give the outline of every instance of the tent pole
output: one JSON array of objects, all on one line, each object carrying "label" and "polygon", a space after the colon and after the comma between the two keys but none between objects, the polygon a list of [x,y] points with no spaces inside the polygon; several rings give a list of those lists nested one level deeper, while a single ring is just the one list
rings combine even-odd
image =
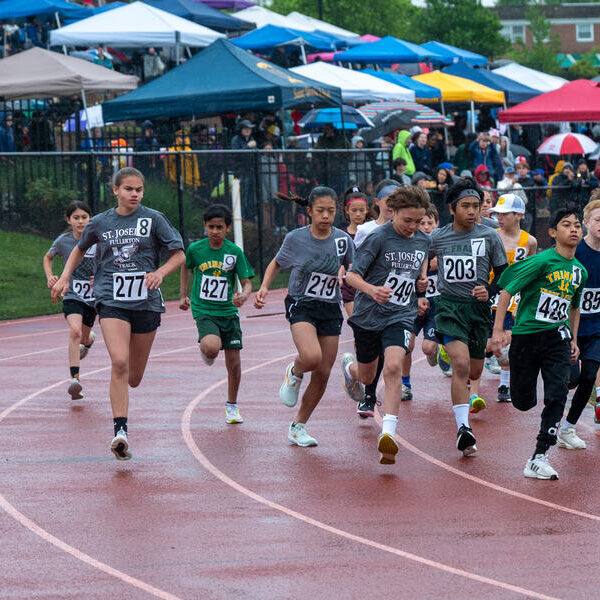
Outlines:
[{"label": "tent pole", "polygon": [[472,133],[475,133],[475,116],[474,101],[472,100],[470,101],[471,123],[471,127]]},{"label": "tent pole", "polygon": [[347,146],[346,141],[345,130],[345,126],[343,110],[343,101],[340,105],[340,112],[341,120],[342,134],[344,142],[344,148],[348,147]]},{"label": "tent pole", "polygon": [[81,94],[83,105],[84,112],[86,120],[86,128],[87,132],[88,140],[90,144],[90,150],[92,150],[92,140],[91,133],[90,122],[87,105],[85,93],[84,89],[82,87]]},{"label": "tent pole", "polygon": [[175,50],[176,62],[176,66],[179,66],[180,60],[180,32],[176,30],[175,35]]},{"label": "tent pole", "polygon": [[287,146],[287,139],[284,131],[285,113],[285,109],[282,107],[279,112],[280,114],[280,118],[282,125],[281,137],[282,141],[282,148],[285,150]]},{"label": "tent pole", "polygon": [[[511,136],[510,128],[510,124],[507,124],[506,131],[506,135],[509,141],[509,145],[510,144]],[[507,106],[506,100],[505,100],[504,104],[504,108],[506,111],[508,107]]]},{"label": "tent pole", "polygon": [[305,49],[305,47],[303,43],[300,44],[301,56],[302,60],[305,65],[307,64],[307,59]]},{"label": "tent pole", "polygon": [[[55,12],[55,17],[57,25],[57,26],[59,29],[61,28],[61,24],[58,11]],[[67,54],[66,46],[64,44],[62,47],[63,48],[63,52],[66,56]]]},{"label": "tent pole", "polygon": [[7,56],[6,43],[7,45],[7,33],[6,28],[3,28],[3,58],[6,58]]},{"label": "tent pole", "polygon": [[[446,157],[449,159],[448,136],[447,130],[447,126],[443,126],[444,133],[445,147],[446,153]],[[440,98],[441,106],[441,111],[444,118],[446,118],[444,105],[443,98]]]}]

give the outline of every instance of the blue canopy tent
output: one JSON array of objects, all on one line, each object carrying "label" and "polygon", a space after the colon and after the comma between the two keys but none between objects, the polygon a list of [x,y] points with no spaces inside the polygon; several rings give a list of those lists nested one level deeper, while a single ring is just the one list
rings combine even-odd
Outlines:
[{"label": "blue canopy tent", "polygon": [[226,31],[232,31],[247,30],[253,28],[253,24],[247,22],[230,15],[223,13],[200,2],[196,2],[192,0],[142,0],[147,4],[195,22],[210,28]]},{"label": "blue canopy tent", "polygon": [[103,104],[104,121],[116,121],[157,117],[202,116],[251,110],[268,110],[304,106],[342,106],[341,90],[312,80],[274,65],[235,46],[227,40],[219,39],[183,64],[155,80],[131,92]]},{"label": "blue canopy tent", "polygon": [[417,62],[438,61],[442,58],[435,52],[425,49],[418,45],[389,36],[387,36],[378,41],[364,44],[334,55],[334,60],[352,63],[384,64],[388,65],[401,62]]},{"label": "blue canopy tent", "polygon": [[483,69],[476,69],[463,62],[459,62],[443,69],[443,72],[470,80],[505,93],[507,104],[518,104],[525,101],[540,95],[540,91],[526,86],[515,81],[490,71]]},{"label": "blue canopy tent", "polygon": [[0,20],[19,19],[36,16],[42,17],[45,16],[55,17],[56,15],[66,20],[78,20],[86,18],[93,15],[93,11],[82,6],[62,0],[4,0],[0,2]]},{"label": "blue canopy tent", "polygon": [[398,85],[415,91],[415,97],[423,99],[432,99],[441,98],[441,91],[437,88],[418,81],[406,75],[384,71],[379,71],[372,69],[364,69],[360,72],[371,75]]},{"label": "blue canopy tent", "polygon": [[431,41],[421,45],[422,48],[436,53],[442,57],[440,64],[452,64],[459,61],[463,61],[472,66],[484,66],[488,64],[487,58],[485,56],[446,44],[435,41]]},{"label": "blue canopy tent", "polygon": [[278,46],[291,45],[308,46],[317,50],[321,50],[325,51],[335,49],[331,39],[318,34],[272,25],[267,25],[246,34],[242,36],[231,40],[233,44],[246,50],[257,51],[263,51],[270,50]]}]

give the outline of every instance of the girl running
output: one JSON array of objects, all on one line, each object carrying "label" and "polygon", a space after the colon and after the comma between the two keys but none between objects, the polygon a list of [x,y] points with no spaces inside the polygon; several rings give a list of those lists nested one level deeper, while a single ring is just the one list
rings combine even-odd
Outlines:
[{"label": "girl running", "polygon": [[[287,366],[283,383],[280,389],[280,399],[287,406],[294,407],[297,402],[304,373],[311,372],[311,380],[302,397],[300,408],[289,427],[288,438],[291,443],[304,447],[317,445],[317,440],[307,433],[306,424],[323,395],[336,357],[343,318],[340,307],[341,297],[338,282],[340,267],[349,268],[354,259],[354,245],[348,234],[333,226],[336,212],[337,195],[331,188],[319,186],[313,189],[307,200],[295,197],[290,199],[305,207],[312,224],[287,234],[279,251],[267,268],[261,286],[254,299],[254,306],[259,309],[265,305],[269,286],[281,269],[291,269],[287,297],[285,301],[286,316],[291,326],[292,337],[298,353],[294,361]],[[362,389],[358,393],[362,399]]]},{"label": "girl running", "polygon": [[[70,371],[70,379],[68,393],[74,401],[83,398],[80,376],[80,360],[86,356],[95,339],[95,334],[92,329],[97,315],[93,305],[94,300],[92,280],[95,267],[95,244],[88,249],[83,258],[81,264],[76,268],[71,277],[63,301],[63,312],[70,329],[68,348],[68,356]],[[91,210],[85,202],[75,201],[66,206],[65,219],[71,229],[58,237],[44,257],[43,266],[47,279],[47,286],[51,289],[58,280],[58,276],[53,274],[52,265],[54,259],[58,254],[66,262],[71,252],[81,238],[82,234],[92,215]]]},{"label": "girl running", "polygon": [[[113,191],[117,200],[117,206],[97,215],[90,221],[68,259],[61,276],[52,289],[52,298],[54,302],[67,291],[71,275],[90,247],[97,244],[94,290],[96,305],[104,338],[111,360],[110,398],[114,420],[114,437],[109,448],[119,461],[131,458],[127,436],[127,421],[129,402],[128,386],[137,387],[141,382],[156,333],[161,321],[160,314],[165,311],[163,299],[159,287],[166,276],[180,267],[185,261],[182,238],[162,213],[141,205],[144,189],[144,176],[136,169],[127,167],[115,173]],[[165,247],[171,254],[165,264],[159,267],[159,251]]]}]

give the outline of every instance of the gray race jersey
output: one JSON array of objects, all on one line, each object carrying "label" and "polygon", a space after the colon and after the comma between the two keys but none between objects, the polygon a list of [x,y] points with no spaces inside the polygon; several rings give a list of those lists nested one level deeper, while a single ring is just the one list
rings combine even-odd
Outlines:
[{"label": "gray race jersey", "polygon": [[[95,272],[95,263],[96,245],[94,244],[88,248],[81,262],[74,271],[70,279],[69,288],[63,299],[66,300],[76,300],[92,306],[94,302],[93,289],[90,281]],[[60,235],[53,243],[48,252],[51,257],[61,256],[66,263],[73,249],[79,241],[74,238],[72,231],[68,231]]]},{"label": "gray race jersey", "polygon": [[337,276],[340,266],[344,265],[347,270],[354,259],[354,243],[348,234],[340,229],[333,227],[331,235],[326,239],[317,239],[310,233],[310,226],[305,226],[287,234],[275,258],[278,264],[284,269],[291,269],[288,287],[288,294],[296,301],[300,300],[307,301],[317,300],[335,303],[341,302],[341,296],[337,280]]},{"label": "gray race jersey", "polygon": [[491,269],[508,263],[506,253],[500,237],[495,230],[487,226],[476,223],[473,229],[467,233],[454,230],[451,223],[431,232],[432,248],[438,259],[438,288],[440,293],[457,297],[472,298],[472,291],[476,286],[489,284]]},{"label": "gray race jersey", "polygon": [[136,310],[147,310],[157,312],[165,312],[164,304],[160,290],[150,290],[145,287],[144,280],[146,274],[154,271],[160,266],[160,249],[165,248],[169,250],[183,249],[182,237],[161,212],[139,205],[134,213],[124,216],[120,215],[112,208],[93,217],[86,227],[78,246],[83,251],[96,243],[98,247],[96,258],[96,269],[94,287],[96,302],[110,306]]},{"label": "gray race jersey", "polygon": [[403,323],[407,328],[411,328],[418,311],[415,283],[420,273],[423,262],[427,259],[431,242],[429,236],[419,230],[410,238],[404,237],[397,233],[392,223],[388,222],[369,234],[358,250],[350,272],[357,272],[370,285],[390,287],[393,291],[390,301],[384,304],[379,304],[368,295],[360,291],[356,292],[353,314],[348,321],[364,329],[383,330],[386,326],[396,323]]}]

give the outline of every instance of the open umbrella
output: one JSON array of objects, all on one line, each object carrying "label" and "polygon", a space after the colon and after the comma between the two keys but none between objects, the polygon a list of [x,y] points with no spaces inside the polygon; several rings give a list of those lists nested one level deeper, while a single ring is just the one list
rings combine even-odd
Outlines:
[{"label": "open umbrella", "polygon": [[332,124],[339,129],[356,129],[366,127],[373,127],[372,121],[358,110],[350,106],[343,105],[342,109],[343,113],[343,123],[339,108],[333,108],[313,109],[303,116],[299,123],[299,125],[307,130],[320,128],[324,124]]},{"label": "open umbrella", "polygon": [[588,154],[594,151],[597,145],[593,140],[582,134],[568,133],[554,135],[545,140],[539,147],[537,152],[541,154],[564,155],[583,155]]},{"label": "open umbrella", "polygon": [[369,128],[360,129],[358,133],[364,138],[366,144],[374,140],[394,130],[412,126],[417,121],[413,120],[418,116],[418,110],[403,109],[393,111],[378,113],[371,120],[373,123],[373,127]]}]

